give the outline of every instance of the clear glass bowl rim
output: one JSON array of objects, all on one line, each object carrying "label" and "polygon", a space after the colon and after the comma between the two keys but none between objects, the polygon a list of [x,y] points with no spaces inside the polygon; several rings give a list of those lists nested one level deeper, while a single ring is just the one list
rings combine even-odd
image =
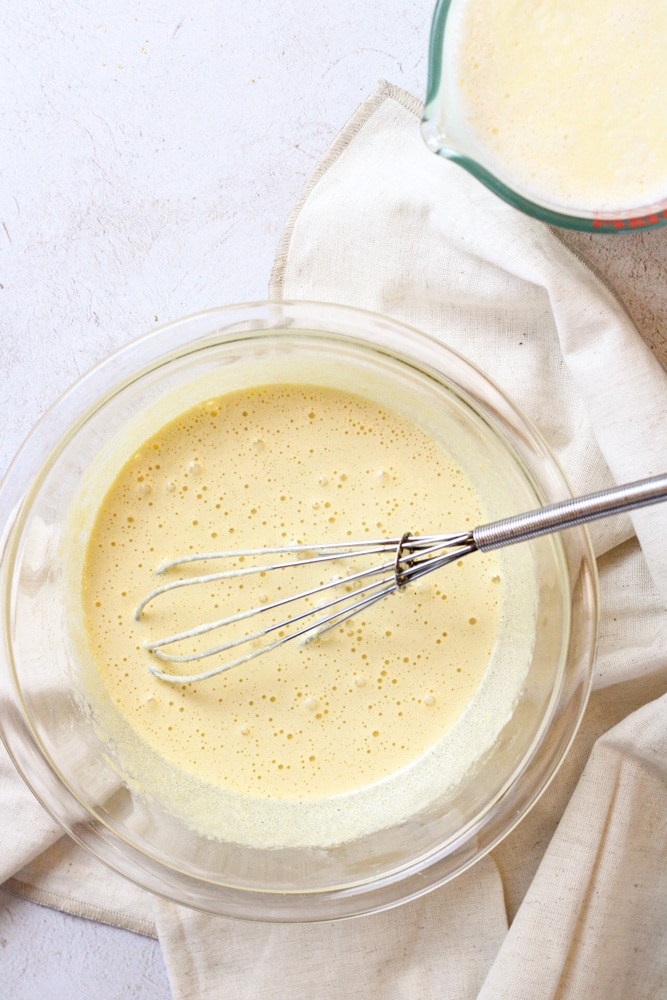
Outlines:
[{"label": "clear glass bowl rim", "polygon": [[[428,867],[329,892],[249,892],[206,882],[175,867],[170,869],[106,827],[71,792],[54,762],[46,759],[25,712],[17,679],[8,676],[7,659],[0,668],[0,693],[5,709],[0,715],[0,735],[23,780],[66,833],[106,865],[143,888],[190,907],[245,919],[296,922],[333,919],[386,909],[422,895],[465,871],[506,837],[540,797],[558,769],[578,729],[589,695],[597,629],[597,578],[594,558],[585,528],[572,529],[581,550],[585,584],[584,607],[577,627],[583,628],[581,675],[568,695],[569,704],[557,732],[546,732],[538,774],[531,760],[530,786],[515,782],[504,797],[502,815],[482,831],[487,837],[471,851],[470,839],[481,831],[471,830],[443,856],[434,855]],[[164,363],[170,354],[192,348],[213,332],[222,338],[224,329],[232,328],[232,340],[244,329],[272,333],[314,330],[358,339],[403,358],[408,337],[411,350],[406,354],[426,366],[448,358],[447,374],[482,413],[491,411],[506,431],[515,433],[514,445],[546,466],[564,496],[570,492],[564,475],[538,432],[499,388],[462,356],[423,332],[379,314],[335,304],[281,300],[225,306],[194,314],[152,331],[126,344],[79,379],[39,420],[14,459],[0,488],[0,556],[5,564],[21,509],[37,474],[69,429],[139,372]],[[87,820],[74,823],[63,819],[65,801],[71,809],[88,810]],[[2,626],[7,644],[7,581],[3,565],[4,608]],[[386,345],[398,337],[403,350]]]}]

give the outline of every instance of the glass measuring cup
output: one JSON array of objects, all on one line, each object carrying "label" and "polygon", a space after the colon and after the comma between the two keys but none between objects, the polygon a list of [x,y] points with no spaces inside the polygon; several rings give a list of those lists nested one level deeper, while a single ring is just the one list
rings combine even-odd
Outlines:
[{"label": "glass measuring cup", "polygon": [[585,231],[607,233],[659,227],[667,223],[667,168],[665,197],[637,207],[637,199],[632,199],[634,207],[609,210],[575,206],[526,187],[516,179],[516,173],[505,166],[499,157],[494,157],[477,137],[467,118],[464,103],[460,98],[453,62],[454,43],[458,16],[469,0],[438,0],[433,17],[430,40],[428,83],[422,126],[423,137],[432,151],[457,163],[506,201],[527,214],[556,226]]}]

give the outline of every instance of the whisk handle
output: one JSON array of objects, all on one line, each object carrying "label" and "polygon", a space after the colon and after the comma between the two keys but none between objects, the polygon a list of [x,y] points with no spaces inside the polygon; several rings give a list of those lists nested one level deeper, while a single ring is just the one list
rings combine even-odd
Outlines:
[{"label": "whisk handle", "polygon": [[481,551],[487,551],[532,539],[541,535],[552,533],[590,521],[621,513],[667,500],[667,472],[656,476],[595,493],[551,504],[537,510],[518,515],[475,528],[472,534],[477,548]]}]

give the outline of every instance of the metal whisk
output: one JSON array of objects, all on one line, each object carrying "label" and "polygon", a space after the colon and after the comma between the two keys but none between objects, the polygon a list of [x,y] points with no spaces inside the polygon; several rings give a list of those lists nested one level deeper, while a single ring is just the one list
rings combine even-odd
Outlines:
[{"label": "metal whisk", "polygon": [[[295,639],[318,638],[397,590],[475,551],[485,552],[592,521],[667,500],[667,473],[646,479],[562,502],[454,534],[414,536],[407,532],[399,538],[317,545],[294,545],[253,550],[201,553],[171,560],[158,568],[159,575],[199,561],[261,559],[257,564],[172,581],[151,591],[137,606],[134,617],[140,621],[147,606],[161,596],[183,587],[238,579],[249,575],[366,557],[389,556],[375,565],[263,605],[147,643],[146,648],[161,660],[173,663],[188,663],[228,653],[233,657],[202,673],[185,675],[166,673],[152,666],[152,674],[167,682],[183,684],[204,681]],[[202,650],[185,654],[167,652],[175,644],[236,625],[293,606],[283,619]]]}]

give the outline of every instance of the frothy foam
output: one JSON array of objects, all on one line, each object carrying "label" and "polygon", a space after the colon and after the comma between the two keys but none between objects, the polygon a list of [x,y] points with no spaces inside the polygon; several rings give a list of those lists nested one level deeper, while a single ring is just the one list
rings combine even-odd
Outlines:
[{"label": "frothy foam", "polygon": [[210,834],[262,845],[333,844],[410,815],[432,800],[435,790],[459,779],[483,749],[490,745],[511,711],[525,668],[529,632],[517,638],[514,668],[496,654],[505,616],[505,568],[499,556],[478,554],[416,584],[313,643],[292,643],[219,677],[196,684],[168,685],[151,676],[145,641],[250,607],[270,603],[284,594],[349,573],[353,565],[242,579],[222,590],[211,585],[184,588],[152,605],[139,623],[132,610],[155,585],[154,568],[167,559],[190,552],[380,537],[472,526],[484,519],[483,504],[464,471],[431,437],[401,415],[361,397],[320,387],[264,386],[205,401],[161,429],[130,457],[104,500],[90,538],[84,571],[83,603],[90,646],[101,684],[98,698],[123,769],[174,810],[187,810],[190,821]]}]

